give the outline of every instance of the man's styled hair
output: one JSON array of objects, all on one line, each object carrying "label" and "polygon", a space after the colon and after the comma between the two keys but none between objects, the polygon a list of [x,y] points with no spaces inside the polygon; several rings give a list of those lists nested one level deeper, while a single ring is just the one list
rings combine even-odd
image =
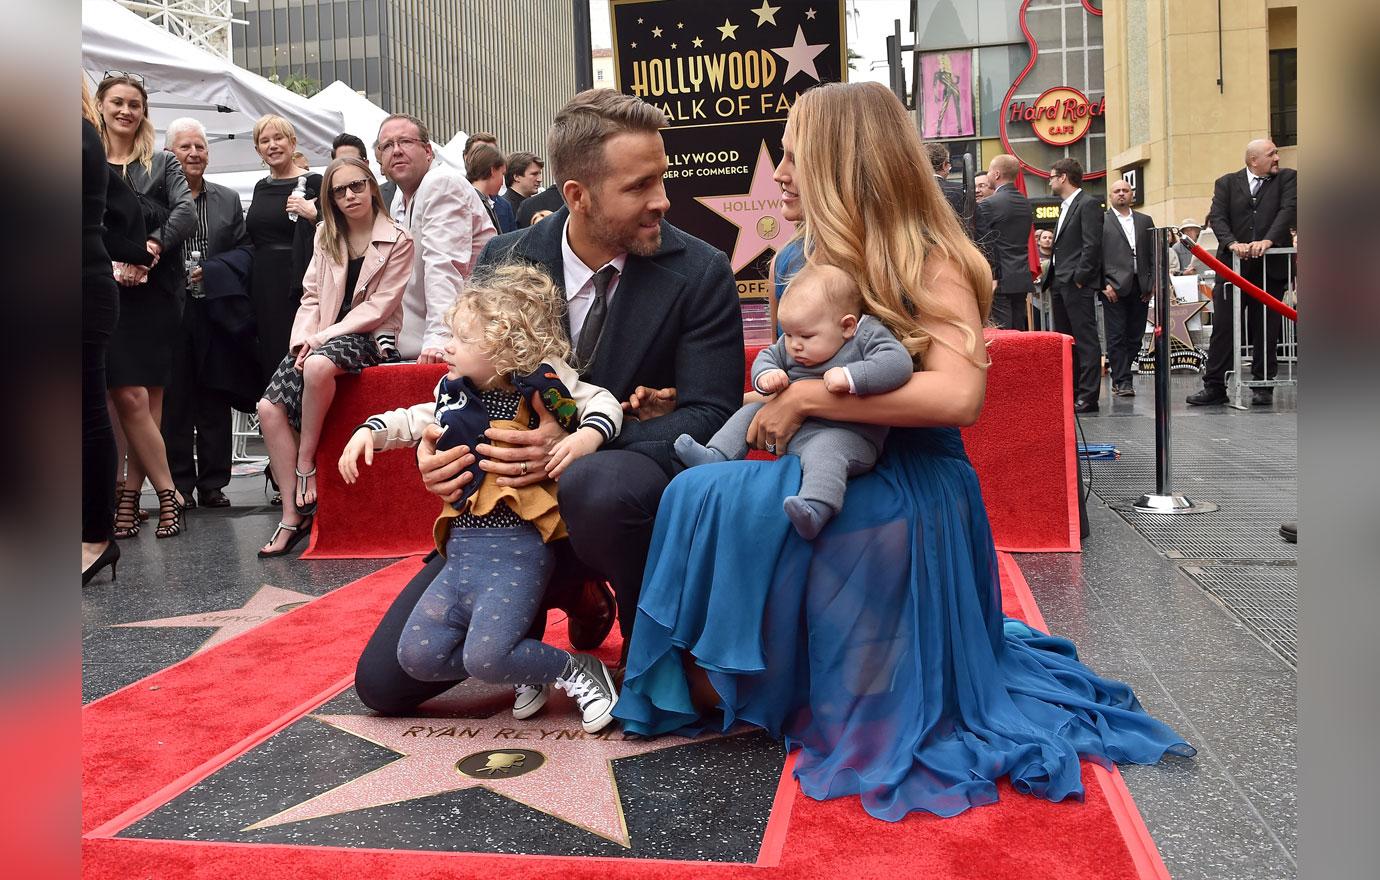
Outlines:
[{"label": "man's styled hair", "polygon": [[367,153],[366,146],[361,138],[347,132],[337,135],[332,144],[331,155],[332,159],[336,158],[337,150],[342,146],[350,146],[356,148],[359,152],[361,157],[367,157]]},{"label": "man's styled hair", "polygon": [[1067,157],[1057,160],[1051,167],[1051,173],[1066,175],[1071,185],[1076,188],[1081,187],[1084,172],[1080,162],[1072,157]]},{"label": "man's styled hair", "polygon": [[[423,141],[429,143],[431,140],[427,126],[417,117],[407,114],[396,113],[398,114],[391,114],[381,121],[379,128],[380,131],[388,123],[395,120],[405,120],[413,124],[417,129],[419,138]],[[376,134],[375,151],[377,152],[379,144],[378,138]]]},{"label": "man's styled hair", "polygon": [[497,136],[493,133],[481,131],[470,135],[467,139],[462,154],[463,157],[468,157],[471,151],[478,145],[484,143],[497,147]]},{"label": "man's styled hair", "polygon": [[493,170],[502,167],[506,164],[504,157],[496,147],[487,143],[481,142],[476,144],[467,154],[465,162],[467,179],[472,183],[489,177]]},{"label": "man's styled hair", "polygon": [[192,117],[180,117],[169,123],[165,130],[165,140],[164,149],[170,151],[180,136],[189,131],[198,135],[204,143],[208,140],[204,124]]},{"label": "man's styled hair", "polygon": [[608,138],[627,132],[656,132],[668,125],[664,112],[639,98],[608,89],[591,89],[578,94],[557,113],[548,135],[548,154],[558,186],[572,179],[588,185],[603,178],[609,169],[603,147]]},{"label": "man's styled hair", "polygon": [[935,174],[941,173],[942,166],[947,162],[951,162],[951,158],[949,150],[944,144],[936,142],[926,142],[924,145],[925,151]]},{"label": "man's styled hair", "polygon": [[520,151],[507,156],[507,170],[505,174],[505,185],[510,186],[516,177],[526,173],[532,163],[544,168],[545,164],[541,158],[532,152]]}]

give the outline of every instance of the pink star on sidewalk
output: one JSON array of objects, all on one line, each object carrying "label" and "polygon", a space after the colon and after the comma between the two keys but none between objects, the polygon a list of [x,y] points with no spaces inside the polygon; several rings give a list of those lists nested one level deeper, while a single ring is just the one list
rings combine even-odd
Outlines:
[{"label": "pink star on sidewalk", "polygon": [[403,757],[249,826],[245,830],[269,827],[473,788],[483,788],[626,847],[631,844],[611,762],[616,759],[707,740],[667,736],[653,740],[627,739],[613,726],[597,734],[586,734],[580,726],[572,704],[553,700],[549,707],[567,706],[569,713],[521,721],[426,718],[390,718],[361,715],[314,715],[309,717],[397,752]]},{"label": "pink star on sidewalk", "polygon": [[695,197],[697,201],[724,219],[735,224],[739,229],[731,259],[731,268],[735,274],[768,248],[778,249],[794,235],[795,226],[784,218],[781,212],[781,187],[772,179],[774,164],[764,142],[762,140],[748,193],[707,197]]},{"label": "pink star on sidewalk", "polygon": [[310,595],[264,584],[242,607],[119,624],[113,626],[158,628],[163,627],[214,627],[217,631],[193,653],[199,653],[224,642],[279,616],[316,598]]},{"label": "pink star on sidewalk", "polygon": [[793,44],[788,47],[774,48],[770,50],[788,61],[787,69],[780,81],[784,84],[797,74],[804,73],[819,82],[819,77],[815,63],[815,58],[828,48],[830,44],[808,44],[804,37],[802,27],[798,25]]}]

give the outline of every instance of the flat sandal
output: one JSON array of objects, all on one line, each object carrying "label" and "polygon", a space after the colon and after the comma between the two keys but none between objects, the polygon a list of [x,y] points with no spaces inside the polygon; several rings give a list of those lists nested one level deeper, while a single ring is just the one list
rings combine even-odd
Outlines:
[{"label": "flat sandal", "polygon": [[270,558],[282,556],[290,553],[303,538],[310,534],[313,519],[312,515],[307,515],[298,525],[290,525],[280,521],[277,525],[268,543],[271,545],[275,542],[282,531],[287,531],[292,533],[285,545],[279,550],[259,550],[257,555],[261,558]]}]

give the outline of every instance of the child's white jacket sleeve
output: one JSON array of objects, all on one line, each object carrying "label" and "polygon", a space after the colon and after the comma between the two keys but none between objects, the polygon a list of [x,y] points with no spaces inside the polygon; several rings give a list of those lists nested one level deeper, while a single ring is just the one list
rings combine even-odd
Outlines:
[{"label": "child's white jacket sleeve", "polygon": [[396,409],[369,417],[361,426],[371,430],[373,447],[377,451],[385,451],[417,445],[425,428],[436,422],[436,410],[435,395],[439,390],[439,381],[431,401],[419,403],[410,407]]}]

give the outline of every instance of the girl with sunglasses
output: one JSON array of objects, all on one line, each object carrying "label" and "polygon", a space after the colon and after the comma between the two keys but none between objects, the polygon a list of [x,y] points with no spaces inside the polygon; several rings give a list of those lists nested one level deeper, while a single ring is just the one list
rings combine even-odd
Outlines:
[{"label": "girl with sunglasses", "polygon": [[336,376],[395,358],[394,341],[402,321],[402,293],[412,273],[413,246],[410,234],[391,220],[373,176],[364,162],[353,157],[334,160],[322,178],[320,206],[321,221],[314,240],[313,253],[303,278],[301,299],[291,331],[288,353],[279,364],[257,406],[261,430],[269,453],[271,470],[279,487],[295,486],[291,497],[284,493],[283,516],[269,541],[259,552],[260,558],[288,554],[309,531],[316,506],[316,454],[324,418],[334,396]]}]

